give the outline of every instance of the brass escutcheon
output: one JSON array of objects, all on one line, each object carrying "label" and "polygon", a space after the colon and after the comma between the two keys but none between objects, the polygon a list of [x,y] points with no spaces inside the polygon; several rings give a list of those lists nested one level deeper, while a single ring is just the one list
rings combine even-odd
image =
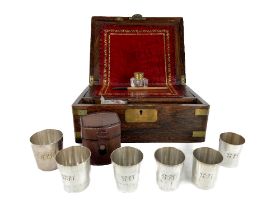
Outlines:
[{"label": "brass escutcheon", "polygon": [[125,121],[129,123],[135,123],[152,122],[156,122],[157,120],[157,115],[158,111],[155,109],[127,109],[125,112]]}]

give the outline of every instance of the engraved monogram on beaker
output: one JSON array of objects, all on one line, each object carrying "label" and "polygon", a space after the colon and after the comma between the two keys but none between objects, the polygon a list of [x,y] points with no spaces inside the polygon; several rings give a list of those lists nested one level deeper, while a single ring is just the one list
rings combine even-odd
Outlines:
[{"label": "engraved monogram on beaker", "polygon": [[122,181],[125,182],[129,182],[134,181],[135,177],[135,175],[131,175],[127,176],[121,176]]},{"label": "engraved monogram on beaker", "polygon": [[213,174],[204,172],[200,172],[200,178],[203,179],[213,179]]},{"label": "engraved monogram on beaker", "polygon": [[172,174],[166,175],[168,174],[162,174],[161,176],[161,180],[164,181],[174,181],[176,176],[177,175]]},{"label": "engraved monogram on beaker", "polygon": [[226,158],[233,159],[237,159],[239,155],[238,153],[231,153],[227,152],[226,154]]},{"label": "engraved monogram on beaker", "polygon": [[66,181],[70,182],[75,180],[75,177],[74,176],[62,175],[62,179],[65,181]]},{"label": "engraved monogram on beaker", "polygon": [[53,152],[49,153],[37,154],[38,155],[40,159],[45,160],[49,160],[54,158],[56,154],[55,152]]}]

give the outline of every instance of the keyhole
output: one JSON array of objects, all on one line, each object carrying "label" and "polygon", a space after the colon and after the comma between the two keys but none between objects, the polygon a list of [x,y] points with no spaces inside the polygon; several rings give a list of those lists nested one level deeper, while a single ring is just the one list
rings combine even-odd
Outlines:
[{"label": "keyhole", "polygon": [[140,115],[142,115],[143,111],[141,109],[140,111]]}]

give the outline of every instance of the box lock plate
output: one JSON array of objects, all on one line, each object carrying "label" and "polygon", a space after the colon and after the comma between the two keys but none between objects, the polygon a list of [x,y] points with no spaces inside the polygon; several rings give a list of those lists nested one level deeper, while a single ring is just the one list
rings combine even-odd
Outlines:
[{"label": "box lock plate", "polygon": [[125,121],[129,123],[141,123],[152,122],[156,122],[158,118],[157,116],[158,112],[156,109],[127,109],[125,112]]}]

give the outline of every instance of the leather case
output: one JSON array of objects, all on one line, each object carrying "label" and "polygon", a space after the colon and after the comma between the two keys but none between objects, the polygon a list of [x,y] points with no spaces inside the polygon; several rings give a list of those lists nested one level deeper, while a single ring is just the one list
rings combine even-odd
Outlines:
[{"label": "leather case", "polygon": [[85,116],[81,118],[81,132],[82,142],[83,146],[85,146],[90,149],[91,153],[91,165],[103,165],[111,163],[110,155],[116,148],[120,147],[121,139],[121,129],[120,120],[117,114],[112,112],[100,112]]}]

